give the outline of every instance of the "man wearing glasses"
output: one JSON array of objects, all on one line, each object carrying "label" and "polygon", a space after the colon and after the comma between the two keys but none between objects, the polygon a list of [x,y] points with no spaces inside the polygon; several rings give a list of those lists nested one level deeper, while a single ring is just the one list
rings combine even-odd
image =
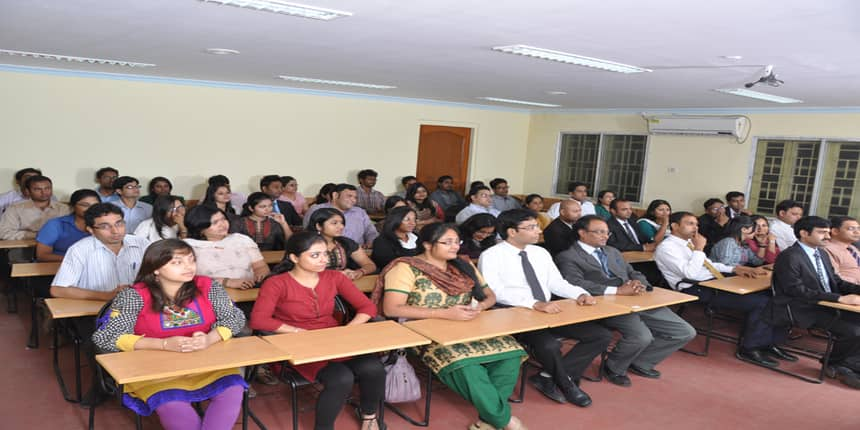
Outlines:
[{"label": "man wearing glasses", "polygon": [[141,187],[137,179],[129,176],[122,176],[114,180],[113,185],[116,197],[107,201],[121,208],[126,225],[126,229],[131,232],[134,232],[139,224],[144,220],[151,218],[153,209],[151,205],[147,203],[139,201]]},{"label": "man wearing glasses", "polygon": [[[538,242],[541,232],[534,212],[527,209],[513,209],[501,213],[498,218],[497,233],[505,240],[483,252],[479,260],[479,267],[488,285],[495,292],[497,304],[524,307],[547,313],[558,313],[562,309],[551,301],[553,295],[576,300],[579,305],[592,305],[597,302],[586,290],[571,284],[563,278],[546,250],[533,244]],[[593,322],[577,324],[529,332],[517,336],[519,341],[529,346],[535,359],[542,365],[543,371],[529,378],[538,390],[551,399],[560,403],[570,402],[582,408],[592,404],[591,398],[577,386],[584,371],[598,355],[605,351],[612,337],[609,330]],[[561,355],[559,338],[577,339],[577,343],[565,356]]]},{"label": "man wearing glasses", "polygon": [[698,217],[699,232],[708,241],[704,250],[706,254],[710,254],[710,248],[725,236],[725,230],[730,219],[726,213],[726,208],[724,202],[717,198],[709,198],[704,204],[705,213]]},{"label": "man wearing glasses", "polygon": [[107,202],[116,198],[116,196],[113,185],[113,181],[117,179],[119,175],[118,170],[111,167],[105,167],[99,169],[96,173],[95,177],[96,181],[99,185],[95,190],[99,195],[102,202]]}]

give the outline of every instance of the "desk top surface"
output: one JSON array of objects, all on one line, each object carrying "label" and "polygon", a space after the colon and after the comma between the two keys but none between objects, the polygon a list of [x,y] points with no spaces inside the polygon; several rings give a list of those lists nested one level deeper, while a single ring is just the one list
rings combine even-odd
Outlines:
[{"label": "desk top surface", "polygon": [[87,316],[96,316],[106,302],[95,300],[88,300],[61,298],[46,298],[45,302],[53,318],[58,319],[71,318]]},{"label": "desk top surface", "polygon": [[632,311],[630,307],[599,300],[597,305],[577,305],[576,300],[570,299],[552,301],[562,309],[562,312],[554,314],[547,314],[532,310],[522,309],[539,315],[537,316],[547,322],[547,326],[551,328],[597,320],[631,313]]},{"label": "desk top surface", "polygon": [[626,252],[621,252],[622,256],[627,263],[634,263],[649,262],[654,261],[654,253],[650,251],[628,251]]},{"label": "desk top surface", "polygon": [[442,345],[448,345],[465,342],[547,328],[549,323],[541,313],[523,308],[504,308],[482,312],[475,319],[468,321],[459,321],[440,319],[426,319],[409,321],[403,324],[410,329]]},{"label": "desk top surface", "polygon": [[56,274],[62,262],[41,262],[39,263],[16,263],[12,265],[11,277],[24,277],[47,276],[52,276]]},{"label": "desk top surface", "polygon": [[839,303],[837,302],[819,301],[818,304],[823,306],[850,312],[860,313],[860,305],[854,305]]},{"label": "desk top surface", "polygon": [[630,308],[632,312],[639,312],[698,300],[698,297],[691,295],[662,288],[655,288],[651,291],[642,294],[633,296],[627,296],[611,295],[598,297],[599,302],[604,303],[609,303]]},{"label": "desk top surface", "polygon": [[225,288],[225,290],[230,297],[232,301],[237,303],[246,302],[253,302],[257,299],[259,292],[259,288],[251,288],[243,290],[239,289],[231,288]]},{"label": "desk top surface", "polygon": [[768,272],[766,276],[755,278],[751,278],[740,276],[729,277],[701,282],[700,285],[706,287],[741,295],[753,293],[770,289],[772,272]]},{"label": "desk top surface", "polygon": [[261,254],[263,255],[264,261],[268,264],[276,264],[281,262],[284,256],[285,251],[279,250],[274,251],[262,251]]},{"label": "desk top surface", "polygon": [[0,249],[5,249],[24,248],[33,247],[36,245],[36,241],[33,239],[26,239],[24,240],[0,240]]}]

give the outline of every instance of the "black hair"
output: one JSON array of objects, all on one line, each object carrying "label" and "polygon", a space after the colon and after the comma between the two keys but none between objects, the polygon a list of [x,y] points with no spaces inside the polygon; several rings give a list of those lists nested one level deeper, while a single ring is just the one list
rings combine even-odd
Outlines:
[{"label": "black hair", "polygon": [[660,199],[655,199],[650,202],[646,210],[645,217],[650,220],[656,222],[656,217],[655,212],[658,207],[662,205],[668,206],[671,214],[671,205],[668,201]]},{"label": "black hair", "polygon": [[295,178],[291,176],[285,175],[286,176],[281,176],[280,179],[283,185],[286,186],[289,182],[293,181],[297,181],[296,180]]},{"label": "black hair", "polygon": [[730,221],[726,226],[724,237],[732,237],[739,244],[743,246],[743,228],[750,228],[755,229],[755,224],[750,216],[741,215],[733,218]]},{"label": "black hair", "polygon": [[261,191],[263,187],[267,187],[271,184],[275,182],[282,183],[281,178],[279,175],[265,175],[260,179],[259,184]]},{"label": "black hair", "polygon": [[767,219],[765,216],[759,215],[755,214],[757,215],[752,215],[750,218],[754,226],[757,226],[757,221],[760,220],[764,220],[766,224],[769,224]]},{"label": "black hair", "polygon": [[117,169],[110,167],[105,167],[98,169],[95,175],[96,179],[100,179],[105,173],[112,172],[117,175],[119,175],[119,171]]},{"label": "black hair", "polygon": [[70,199],[69,206],[73,207],[79,202],[85,198],[90,197],[95,198],[100,201],[100,197],[97,192],[91,189],[78,189],[72,193]]},{"label": "black hair", "polygon": [[801,238],[800,232],[805,231],[809,234],[811,234],[815,228],[825,228],[829,229],[831,226],[830,222],[824,218],[816,216],[804,216],[797,221],[793,226],[794,233],[797,239]]},{"label": "black hair", "polygon": [[483,181],[477,180],[479,181],[474,181],[470,183],[469,187],[469,191],[468,195],[471,195],[473,190],[476,188],[482,187],[488,190],[490,190]]},{"label": "black hair", "polygon": [[[458,238],[462,238],[456,226],[450,223],[434,223],[425,226],[420,232],[418,236],[418,246],[423,250],[425,249],[423,245],[427,243],[433,246],[443,235],[449,231],[453,231],[457,234]],[[476,300],[481,301],[486,300],[486,295],[480,282],[473,266],[469,263],[459,258],[455,258],[447,261],[449,265],[454,267],[462,273],[468,276],[474,283],[472,289],[472,295]]]},{"label": "black hair", "polygon": [[607,193],[611,193],[615,196],[615,192],[611,190],[602,190],[598,192],[597,196],[598,200],[602,199]]},{"label": "black hair", "polygon": [[397,195],[392,195],[387,198],[384,203],[383,209],[385,214],[388,214],[395,206],[398,202],[402,202],[406,203],[406,200],[404,198]]},{"label": "black hair", "polygon": [[293,269],[295,265],[290,258],[290,255],[296,255],[297,257],[308,250],[312,246],[317,243],[321,243],[325,244],[325,239],[320,235],[312,231],[305,231],[294,233],[286,242],[284,256],[281,262],[274,267],[267,278],[276,275],[288,272]]},{"label": "black hair", "polygon": [[162,232],[164,226],[169,226],[168,220],[174,206],[174,203],[178,201],[182,203],[181,199],[179,197],[171,195],[163,195],[155,198],[153,202],[152,219],[156,232],[161,239],[166,239]]},{"label": "black hair", "polygon": [[346,190],[358,191],[357,190],[357,189],[354,185],[346,183],[341,183],[336,185],[332,191],[334,193],[340,193]]},{"label": "black hair", "polygon": [[98,203],[91,206],[84,212],[85,226],[92,228],[95,226],[95,219],[110,214],[115,214],[124,219],[124,215],[121,209],[116,205],[109,203]]},{"label": "black hair", "polygon": [[726,201],[729,202],[733,199],[739,197],[745,197],[744,193],[737,191],[729,191],[725,196]]},{"label": "black hair", "polygon": [[333,208],[321,208],[314,211],[311,215],[308,224],[308,230],[321,234],[322,234],[322,229],[321,225],[333,217],[337,216],[341,218],[341,220],[345,222],[345,217],[343,213],[337,209]]},{"label": "black hair", "polygon": [[478,185],[476,185],[471,187],[469,192],[467,196],[470,198],[478,194],[481,190],[492,191],[488,187],[482,184]]},{"label": "black hair", "polygon": [[149,181],[147,189],[148,189],[148,195],[153,197],[157,196],[154,190],[155,185],[159,182],[166,182],[169,188],[168,194],[172,193],[173,186],[170,180],[165,177],[158,176],[153,178]]},{"label": "black hair", "polygon": [[449,175],[441,175],[437,180],[437,184],[441,184],[440,185],[446,180],[452,180],[453,182],[453,177]]},{"label": "black hair", "polygon": [[495,232],[497,221],[493,215],[486,213],[479,213],[469,217],[458,227],[464,238],[471,239],[475,232],[487,227],[493,227]]},{"label": "black hair", "polygon": [[670,215],[669,222],[671,224],[679,224],[679,226],[681,221],[684,217],[688,216],[691,216],[695,218],[695,215],[690,212],[684,211],[677,211],[679,212],[674,212]]},{"label": "black hair", "polygon": [[613,210],[617,210],[617,205],[621,203],[628,203],[629,201],[623,198],[619,198],[621,197],[615,199],[610,202],[610,209]]},{"label": "black hair", "polygon": [[[162,312],[164,307],[169,302],[155,272],[162,267],[170,263],[176,253],[189,254],[194,255],[193,247],[179,239],[172,238],[154,242],[147,247],[142,259],[140,267],[134,283],[143,283],[149,291],[151,296],[151,309],[158,314]],[[173,302],[176,306],[182,307],[194,298],[199,291],[193,279],[184,283],[175,294]]]},{"label": "black hair", "polygon": [[536,219],[537,215],[534,211],[523,208],[519,208],[517,209],[512,209],[502,212],[497,218],[497,233],[504,239],[508,239],[508,234],[507,230],[513,228],[515,230],[520,223],[529,219]]},{"label": "black hair", "polygon": [[398,239],[396,232],[402,223],[405,217],[411,212],[417,216],[416,211],[408,206],[403,207],[399,207],[391,209],[384,220],[381,234],[393,243],[397,243]]},{"label": "black hair", "polygon": [[407,183],[414,180],[417,181],[417,178],[414,176],[409,175],[401,178],[401,185],[406,186]]},{"label": "black hair", "polygon": [[31,176],[27,178],[24,184],[24,188],[28,190],[31,188],[31,185],[36,183],[43,182],[48,182],[52,184],[52,181],[49,177],[41,175],[34,175],[36,176]]},{"label": "black hair", "polygon": [[357,175],[358,179],[363,179],[367,177],[378,177],[378,173],[375,170],[371,169],[364,169],[360,171],[359,171]]},{"label": "black hair", "polygon": [[568,184],[568,193],[573,192],[579,187],[582,186],[586,187],[586,191],[589,185],[585,183],[579,181],[575,181]]},{"label": "black hair", "polygon": [[229,186],[230,182],[229,178],[224,175],[220,174],[210,176],[207,181],[207,182],[209,186],[218,185],[225,185]]},{"label": "black hair", "polygon": [[264,200],[270,200],[274,204],[276,204],[270,195],[261,192],[254,192],[249,195],[244,205],[243,203],[241,217],[247,217],[253,213],[253,208],[257,205]]},{"label": "black hair", "polygon": [[577,231],[582,230],[588,231],[589,228],[592,221],[599,221],[604,223],[608,223],[603,217],[596,215],[587,215],[580,218],[575,224],[573,228]]},{"label": "black hair", "polygon": [[829,219],[830,225],[831,223],[831,228],[841,228],[842,225],[847,221],[856,221],[856,218],[851,217],[847,216],[834,216]]},{"label": "black hair", "polygon": [[540,199],[543,200],[543,198],[541,195],[533,193],[534,194],[528,194],[524,199],[523,207],[524,206],[525,207],[529,205],[532,201],[536,199]]},{"label": "black hair", "polygon": [[803,209],[802,203],[792,200],[783,200],[776,205],[775,212],[778,215],[780,212],[787,211],[795,207]]},{"label": "black hair", "polygon": [[[230,185],[228,182],[210,181],[210,183],[207,187],[205,195],[203,200],[199,206],[208,206],[212,208],[220,210],[217,206],[215,199],[215,195],[218,189],[222,187],[226,187],[230,192]],[[231,204],[227,203],[225,206],[225,216],[227,213],[235,215],[235,210]]]},{"label": "black hair", "polygon": [[709,198],[704,202],[703,206],[706,211],[707,211],[710,206],[716,203],[724,204],[724,202],[718,198]]},{"label": "black hair", "polygon": [[491,189],[495,190],[495,188],[499,185],[508,183],[506,179],[502,178],[496,178],[492,180],[491,180],[489,184]]},{"label": "black hair", "polygon": [[321,187],[316,196],[314,200],[314,204],[322,204],[330,201],[330,197],[336,186],[336,184],[332,183],[326,183]]},{"label": "black hair", "polygon": [[15,181],[20,184],[22,179],[25,175],[30,174],[42,175],[42,171],[40,169],[28,167],[17,171],[15,174]]},{"label": "black hair", "polygon": [[[405,200],[413,204],[416,210],[420,210],[427,209],[431,210],[435,215],[435,207],[432,201],[429,196],[430,193],[426,186],[425,186],[420,182],[416,182],[408,188],[406,192],[406,196]],[[419,189],[423,188],[427,194],[424,200],[420,203],[415,200],[415,195]]]},{"label": "black hair", "polygon": [[223,214],[226,219],[226,214],[221,210],[214,206],[208,205],[197,205],[187,212],[185,219],[185,223],[188,230],[188,237],[193,239],[202,240],[207,240],[202,231],[212,226],[211,222],[212,216],[218,213]]},{"label": "black hair", "polygon": [[133,182],[138,184],[140,183],[138,179],[130,176],[120,176],[113,181],[112,186],[114,190],[120,190],[127,185]]}]

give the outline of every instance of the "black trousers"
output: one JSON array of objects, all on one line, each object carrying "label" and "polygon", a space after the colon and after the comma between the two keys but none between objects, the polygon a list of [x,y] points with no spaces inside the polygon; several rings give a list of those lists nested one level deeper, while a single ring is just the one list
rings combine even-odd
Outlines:
[{"label": "black trousers", "polygon": [[713,307],[745,312],[745,328],[742,338],[741,346],[745,349],[755,349],[785,342],[787,329],[774,327],[767,323],[763,318],[764,311],[770,301],[770,297],[757,293],[745,295],[741,295],[725,292],[717,293],[712,289],[696,285],[682,290],[682,292],[698,296],[702,302],[708,303]]},{"label": "black trousers", "polygon": [[[591,364],[595,357],[606,351],[612,337],[610,330],[594,322],[577,324],[530,332],[518,335],[518,340],[529,346],[535,359],[539,362],[545,371],[551,375],[558,386],[563,387],[570,383],[570,379],[579,380],[587,367]],[[566,354],[562,356],[560,351],[561,343],[558,338],[574,339],[579,342]]]},{"label": "black trousers", "polygon": [[[840,313],[840,318],[829,327],[829,331],[837,338],[834,344],[830,359],[830,363],[837,365],[842,365],[856,371],[860,372],[860,314],[844,311]],[[816,320],[812,327],[826,328],[833,318],[833,312],[819,311],[816,316]]]},{"label": "black trousers", "polygon": [[360,404],[361,412],[368,415],[376,413],[385,391],[385,369],[379,358],[374,355],[362,355],[346,361],[329,363],[317,373],[317,379],[324,387],[317,400],[316,409],[315,430],[333,430],[335,421],[343,406],[352,390],[354,384],[358,382],[360,393]]}]

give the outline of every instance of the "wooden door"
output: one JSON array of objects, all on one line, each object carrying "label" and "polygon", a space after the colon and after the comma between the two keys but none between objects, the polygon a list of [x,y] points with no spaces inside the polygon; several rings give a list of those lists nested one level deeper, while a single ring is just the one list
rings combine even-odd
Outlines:
[{"label": "wooden door", "polygon": [[435,190],[437,181],[440,176],[449,175],[454,178],[454,190],[463,193],[467,184],[471,134],[471,128],[428,125],[421,125],[420,130],[418,157],[416,172],[416,178],[432,191]]}]

